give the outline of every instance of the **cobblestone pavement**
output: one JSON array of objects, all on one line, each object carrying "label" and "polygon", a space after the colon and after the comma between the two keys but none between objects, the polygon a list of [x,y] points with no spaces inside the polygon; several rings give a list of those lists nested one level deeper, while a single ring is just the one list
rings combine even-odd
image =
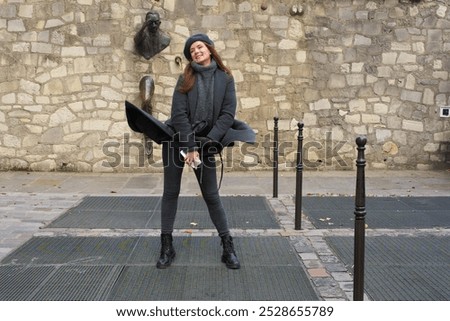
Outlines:
[{"label": "cobblestone pavement", "polygon": [[[126,236],[131,235],[154,236],[159,235],[159,231],[154,229],[118,230],[92,229],[61,229],[43,228],[49,223],[82,200],[85,195],[160,195],[162,191],[162,174],[103,174],[0,172],[0,260],[33,236],[57,236],[61,235],[82,236]],[[353,279],[345,267],[329,248],[324,238],[331,235],[348,236],[353,235],[353,229],[317,229],[303,216],[301,230],[294,230],[295,202],[295,173],[287,172],[279,172],[278,198],[272,196],[273,178],[271,172],[250,172],[238,173],[225,173],[221,195],[259,195],[266,196],[273,209],[280,224],[280,229],[256,230],[234,229],[233,236],[269,236],[280,235],[288,238],[297,252],[321,299],[326,300],[351,300],[353,295]],[[408,171],[398,172],[376,171],[366,173],[366,195],[383,196],[450,196],[450,171]],[[354,195],[355,172],[304,172],[303,177],[303,195]],[[448,229],[380,230],[367,229],[367,235],[396,235],[400,234],[423,235],[449,235]],[[200,193],[193,173],[184,173],[181,195],[195,195]],[[215,230],[192,230],[193,236],[215,235]],[[181,234],[185,231],[175,231]]]}]

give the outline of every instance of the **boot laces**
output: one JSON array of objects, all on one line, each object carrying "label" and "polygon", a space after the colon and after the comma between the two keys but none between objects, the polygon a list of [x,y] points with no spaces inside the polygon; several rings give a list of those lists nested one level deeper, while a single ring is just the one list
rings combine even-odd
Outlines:
[{"label": "boot laces", "polygon": [[234,250],[233,242],[231,238],[224,238],[226,239],[222,239],[221,243],[225,251],[229,253],[235,253]]}]

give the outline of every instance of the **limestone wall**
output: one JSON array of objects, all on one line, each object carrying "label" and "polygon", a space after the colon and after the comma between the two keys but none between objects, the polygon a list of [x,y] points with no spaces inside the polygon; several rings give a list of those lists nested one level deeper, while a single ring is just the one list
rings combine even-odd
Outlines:
[{"label": "limestone wall", "polygon": [[[219,52],[234,73],[238,96],[238,118],[247,121],[258,133],[258,143],[253,146],[240,144],[224,153],[225,167],[237,170],[269,169],[272,164],[273,116],[279,116],[280,140],[280,169],[292,169],[296,158],[298,121],[304,121],[304,160],[306,169],[349,169],[355,167],[355,137],[366,134],[368,141],[366,155],[368,168],[426,169],[448,167],[449,118],[439,118],[439,107],[450,105],[450,4],[445,0],[330,0],[322,1],[258,0],[254,1],[196,0],[68,0],[52,1],[30,0],[0,0],[0,170],[16,169],[48,171],[161,171],[161,149],[156,145],[151,157],[145,154],[142,135],[131,132],[125,120],[124,99],[140,105],[139,82],[143,76],[151,75],[157,86],[153,97],[154,115],[163,120],[169,116],[174,85],[186,62],[182,54],[184,40],[191,34],[204,31],[213,39]],[[141,26],[146,13],[151,9],[159,12],[162,20],[161,30],[171,37],[170,47],[148,61],[133,52],[133,37]]]}]

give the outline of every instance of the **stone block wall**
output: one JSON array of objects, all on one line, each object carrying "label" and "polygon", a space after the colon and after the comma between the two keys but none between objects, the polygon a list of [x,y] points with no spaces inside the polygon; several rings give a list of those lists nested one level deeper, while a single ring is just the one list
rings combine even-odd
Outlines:
[{"label": "stone block wall", "polygon": [[[356,160],[355,139],[359,134],[368,136],[366,156],[368,169],[431,169],[448,167],[450,133],[449,118],[439,117],[439,107],[450,105],[450,6],[447,0],[326,0],[281,1],[269,0],[244,1],[206,0],[69,0],[50,1],[32,0],[0,0],[0,170],[12,170],[110,172],[161,171],[161,149],[156,145],[151,156],[145,154],[143,136],[129,130],[124,113],[124,100],[140,105],[139,82],[144,76],[152,76],[156,85],[153,100],[154,115],[164,121],[170,114],[171,98],[177,78],[186,64],[182,51],[185,39],[195,32],[206,32],[215,42],[216,47],[235,76],[238,98],[237,117],[249,123],[257,132],[258,142],[254,145],[239,144],[224,153],[224,165],[235,170],[269,169],[272,164],[273,116],[279,116],[280,169],[293,170],[296,158],[298,121],[304,122],[304,169],[352,169]],[[169,47],[148,61],[134,53],[133,39],[149,10],[159,11],[162,22],[160,29],[172,38]]]}]

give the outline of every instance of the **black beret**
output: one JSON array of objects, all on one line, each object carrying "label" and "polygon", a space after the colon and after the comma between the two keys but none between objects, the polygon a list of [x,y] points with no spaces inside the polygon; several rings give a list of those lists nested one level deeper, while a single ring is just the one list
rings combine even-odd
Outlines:
[{"label": "black beret", "polygon": [[190,60],[192,59],[190,52],[190,48],[193,43],[197,41],[201,41],[208,44],[212,46],[214,46],[214,44],[212,40],[205,34],[195,34],[193,35],[187,39],[184,48],[184,54],[187,59]]}]

